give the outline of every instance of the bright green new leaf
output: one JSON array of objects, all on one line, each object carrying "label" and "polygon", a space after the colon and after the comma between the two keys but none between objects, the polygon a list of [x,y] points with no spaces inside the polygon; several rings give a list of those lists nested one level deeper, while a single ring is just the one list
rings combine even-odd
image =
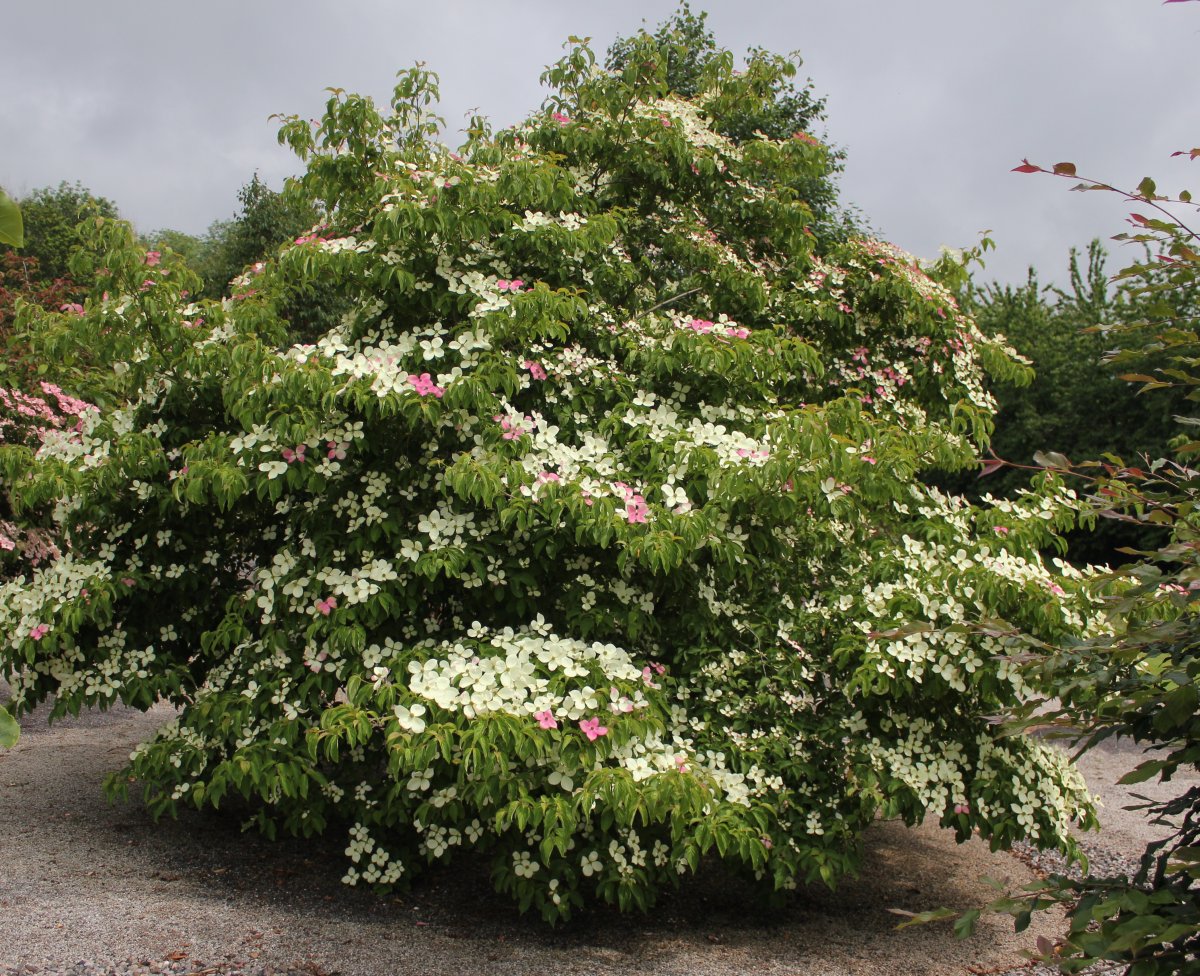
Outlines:
[{"label": "bright green new leaf", "polygon": [[0,748],[10,749],[17,743],[20,731],[18,723],[3,706],[0,706]]},{"label": "bright green new leaf", "polygon": [[24,231],[22,214],[16,202],[0,190],[0,243],[19,248],[24,245]]}]

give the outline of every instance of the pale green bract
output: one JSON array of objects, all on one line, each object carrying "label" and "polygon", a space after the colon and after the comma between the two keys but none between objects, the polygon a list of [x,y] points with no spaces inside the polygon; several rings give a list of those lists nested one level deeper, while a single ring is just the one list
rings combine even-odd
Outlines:
[{"label": "pale green bract", "polygon": [[[124,406],[83,418],[78,433],[46,437],[39,451],[0,450],[18,501],[52,511],[69,554],[0,590],[0,658],[22,710],[54,694],[56,714],[121,701],[145,708],[161,696],[180,707],[178,718],[133,754],[129,767],[157,812],[244,794],[269,832],[349,831],[347,882],[393,885],[469,846],[493,853],[496,886],[554,921],[594,898],[641,909],[712,851],[779,891],[855,869],[860,832],[879,814],[934,821],[993,841],[1065,845],[1071,821],[1093,822],[1084,783],[1053,751],[988,723],[1028,691],[1008,650],[1017,629],[1045,639],[1089,632],[1091,608],[1075,571],[1037,556],[1077,515],[1075,496],[1054,482],[1018,500],[976,510],[923,484],[922,475],[976,464],[993,409],[983,367],[1006,376],[1023,368],[960,313],[951,295],[893,246],[870,240],[815,242],[792,186],[824,159],[815,139],[729,141],[723,123],[770,97],[786,65],[764,54],[735,74],[717,59],[706,92],[691,103],[666,95],[652,47],[619,76],[598,71],[581,45],[546,74],[555,93],[542,114],[494,136],[480,123],[457,154],[433,141],[428,71],[403,73],[391,115],[337,91],[321,123],[285,119],[281,137],[309,163],[300,189],[322,204],[329,220],[244,276],[224,303],[189,303],[187,274],[169,257],[151,266],[122,225],[101,225],[94,264],[107,272],[82,315],[30,318],[47,352],[82,343],[103,367],[92,383]],[[318,291],[345,312],[337,328],[315,335],[277,312]]]},{"label": "pale green bract", "polygon": [[22,247],[24,243],[24,230],[22,214],[16,202],[0,189],[0,243],[14,247]]},{"label": "pale green bract", "polygon": [[0,748],[12,748],[17,742],[19,738],[19,726],[16,720],[4,708],[0,707]]}]

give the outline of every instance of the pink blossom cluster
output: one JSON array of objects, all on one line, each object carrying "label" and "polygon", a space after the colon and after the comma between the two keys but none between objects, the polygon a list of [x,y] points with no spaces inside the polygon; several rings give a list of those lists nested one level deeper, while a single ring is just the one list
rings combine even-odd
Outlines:
[{"label": "pink blossom cluster", "polygon": [[409,382],[420,396],[424,396],[431,395],[439,399],[445,394],[445,388],[437,385],[433,380],[428,372],[419,375],[411,374],[407,377]]},{"label": "pink blossom cluster", "polygon": [[82,429],[82,418],[84,414],[99,410],[94,405],[65,393],[55,384],[43,381],[39,385],[47,397],[53,397],[53,401],[17,390],[0,387],[0,441],[5,440],[7,430],[22,429],[41,438],[49,431],[67,428],[67,418],[76,417],[75,423],[69,428],[77,432]]},{"label": "pink blossom cluster", "polygon": [[[909,378],[890,364],[878,369],[872,369],[870,363],[871,350],[864,346],[860,346],[851,353],[851,362],[859,364],[855,366],[845,375],[860,380],[865,380],[874,385],[874,389],[859,398],[865,404],[873,403],[875,397],[885,396],[909,383]],[[922,352],[927,351],[929,344],[927,340],[921,347]]]},{"label": "pink blossom cluster", "polygon": [[622,493],[625,498],[625,507],[624,516],[629,523],[646,523],[649,512],[648,506],[643,496],[637,493],[624,482],[613,482],[613,489]]},{"label": "pink blossom cluster", "polygon": [[664,675],[666,668],[661,664],[653,661],[650,665],[643,667],[641,674],[643,681],[647,687],[654,689],[661,687],[654,682],[654,677]]},{"label": "pink blossom cluster", "polygon": [[88,412],[98,412],[98,408],[94,405],[65,393],[57,385],[44,381],[39,384],[43,391],[47,394],[55,397],[58,409],[61,413],[73,416],[80,416]]},{"label": "pink blossom cluster", "polygon": [[298,237],[294,240],[294,244],[299,245],[303,245],[312,242],[323,242],[327,240],[327,238],[314,232],[309,234]]},{"label": "pink blossom cluster", "polygon": [[23,528],[9,521],[0,520],[0,550],[7,552],[15,552],[17,558],[25,560],[34,567],[60,558],[61,553],[50,531],[42,528]]},{"label": "pink blossom cluster", "polygon": [[684,327],[699,334],[707,334],[714,333],[719,336],[743,339],[748,338],[751,330],[740,326],[724,326],[708,320],[694,318],[684,324]]},{"label": "pink blossom cluster", "polygon": [[[580,720],[578,724],[580,728],[591,742],[608,734],[609,729],[601,725],[598,716],[593,718]],[[558,729],[558,722],[552,711],[548,709],[534,713],[534,717],[538,722],[541,729]]]}]

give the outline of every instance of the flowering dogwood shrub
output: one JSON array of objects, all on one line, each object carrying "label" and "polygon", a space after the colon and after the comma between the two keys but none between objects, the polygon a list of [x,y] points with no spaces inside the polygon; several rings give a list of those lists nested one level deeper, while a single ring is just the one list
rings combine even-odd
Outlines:
[{"label": "flowering dogwood shrub", "polygon": [[[1002,846],[1018,838],[1062,846],[1072,820],[1093,820],[1084,784],[1057,753],[1026,737],[1001,737],[988,719],[1026,691],[1007,644],[1016,628],[1046,639],[1089,632],[1089,607],[1069,565],[1044,565],[1037,552],[1075,518],[1075,498],[1055,482],[1018,500],[978,509],[923,485],[921,473],[976,465],[993,409],[984,374],[1024,368],[959,312],[951,295],[891,245],[865,239],[823,247],[792,187],[825,164],[813,139],[729,141],[718,124],[771,98],[788,66],[759,55],[739,74],[715,59],[704,92],[691,102],[666,96],[657,49],[647,46],[618,74],[602,72],[581,44],[545,76],[554,92],[541,115],[494,135],[480,122],[457,153],[435,142],[434,77],[421,68],[402,74],[390,112],[336,91],[321,122],[285,119],[281,136],[309,165],[301,183],[327,221],[245,274],[224,303],[190,303],[167,266],[148,259],[119,224],[102,226],[96,247],[106,276],[79,316],[46,316],[49,344],[85,343],[107,363],[123,406],[85,415],[82,432],[6,458],[25,502],[51,504],[69,548],[61,558],[0,589],[1,658],[22,710],[53,694],[58,715],[90,705],[176,703],[179,717],[133,753],[128,769],[157,813],[239,794],[255,802],[264,831],[348,831],[346,882],[391,886],[469,846],[492,853],[496,887],[554,921],[594,898],[642,909],[711,851],[781,890],[855,869],[860,832],[879,814],[937,821]],[[278,308],[317,290],[349,308],[338,326],[308,344],[293,344]]]}]

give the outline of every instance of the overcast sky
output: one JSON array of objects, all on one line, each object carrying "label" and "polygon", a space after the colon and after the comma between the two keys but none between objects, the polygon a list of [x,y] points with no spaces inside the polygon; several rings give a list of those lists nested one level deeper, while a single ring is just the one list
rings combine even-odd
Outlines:
[{"label": "overcast sky", "polygon": [[[1069,194],[1066,180],[1010,173],[1023,156],[1046,165],[1070,159],[1082,173],[1127,186],[1152,173],[1163,191],[1199,185],[1197,166],[1169,154],[1200,143],[1195,74],[1200,37],[1200,4],[1142,0],[694,0],[693,10],[706,9],[718,42],[740,54],[754,44],[779,52],[799,51],[817,92],[827,98],[826,138],[849,153],[841,191],[882,235],[919,256],[935,256],[940,245],[971,246],[988,229],[998,244],[986,275],[1018,282],[1032,263],[1048,278],[1062,278],[1069,247],[1118,232],[1129,208],[1107,194]],[[236,192],[256,171],[275,189],[297,168],[295,158],[277,146],[272,113],[319,115],[330,85],[387,99],[397,70],[421,59],[442,76],[442,113],[455,130],[475,107],[503,127],[541,104],[541,68],[559,57],[568,34],[590,36],[601,55],[614,38],[667,19],[676,0],[439,0],[433,3],[402,0],[104,0],[0,1],[0,186],[19,196],[36,188],[75,180],[113,201],[141,232],[166,227],[197,233],[237,210]]]}]

